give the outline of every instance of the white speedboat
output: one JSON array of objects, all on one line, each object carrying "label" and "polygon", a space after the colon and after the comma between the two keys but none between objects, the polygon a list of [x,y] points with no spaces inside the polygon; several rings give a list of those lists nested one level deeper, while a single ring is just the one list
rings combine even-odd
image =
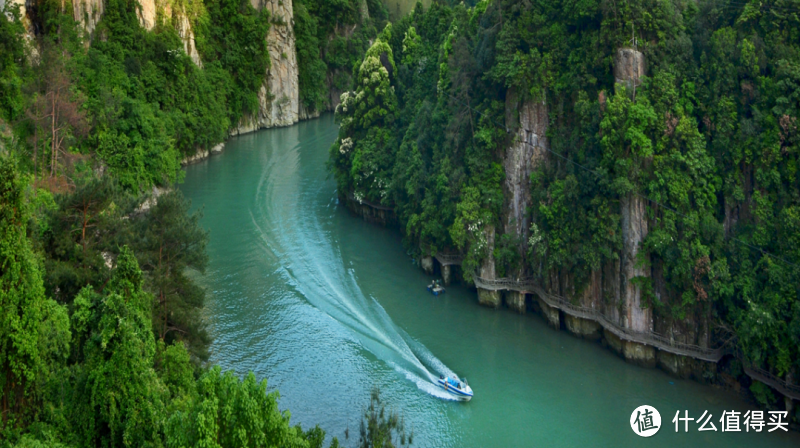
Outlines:
[{"label": "white speedboat", "polygon": [[465,378],[463,381],[455,377],[440,376],[438,380],[438,385],[446,391],[464,401],[469,401],[473,396],[473,392]]}]

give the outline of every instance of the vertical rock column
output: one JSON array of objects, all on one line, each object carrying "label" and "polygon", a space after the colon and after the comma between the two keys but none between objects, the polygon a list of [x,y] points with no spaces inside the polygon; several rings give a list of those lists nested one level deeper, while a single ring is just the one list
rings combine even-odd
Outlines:
[{"label": "vertical rock column", "polygon": [[[521,242],[519,250],[523,255],[526,251],[530,224],[526,213],[531,201],[530,194],[530,177],[533,170],[545,161],[547,143],[546,134],[549,120],[547,104],[543,101],[521,100],[516,92],[512,89],[507,93],[506,106],[506,123],[518,123],[514,141],[506,150],[503,162],[506,175],[505,186],[507,201],[505,208],[504,231],[517,236]],[[524,292],[508,291],[505,296],[509,308],[519,313],[524,313],[526,309]],[[510,276],[516,278],[526,277],[524,266]]]},{"label": "vertical rock column", "polygon": [[185,53],[190,56],[195,65],[202,68],[202,62],[196,46],[194,34],[189,19],[184,10],[176,11],[173,21],[175,28],[179,35],[183,43]]},{"label": "vertical rock column", "polygon": [[[653,321],[651,308],[643,308],[642,290],[631,281],[637,277],[650,277],[648,260],[640,259],[639,251],[648,231],[645,198],[632,192],[622,197],[620,203],[621,221],[623,245],[620,264],[620,294],[623,304],[622,323],[625,328],[638,332],[652,332]],[[644,75],[644,55],[635,49],[623,48],[618,50],[615,59],[614,73],[616,82],[625,86],[632,96],[640,82],[640,77]],[[647,346],[628,341],[621,341],[621,347],[624,357],[635,362],[650,365],[655,363],[655,349],[651,346]]]},{"label": "vertical rock column", "polygon": [[[484,230],[484,234],[486,241],[488,254],[480,268],[478,274],[482,279],[492,280],[496,279],[495,264],[493,254],[495,238],[495,230],[493,226],[487,226]],[[498,308],[501,303],[501,298],[500,291],[481,289],[483,288],[477,288],[479,304],[485,306],[493,308]]]},{"label": "vertical rock column", "polygon": [[447,264],[442,264],[441,269],[442,279],[445,286],[449,286],[451,284],[452,280],[452,274],[451,265]]},{"label": "vertical rock column", "polygon": [[256,117],[245,117],[240,124],[236,133],[247,133],[263,128],[292,125],[298,121],[299,115],[299,97],[298,68],[294,34],[293,5],[292,0],[251,0],[251,4],[257,9],[268,8],[271,14],[271,24],[267,39],[270,57],[270,66],[267,70],[264,82],[259,92],[259,110]]},{"label": "vertical rock column", "polygon": [[524,314],[526,312],[526,308],[525,293],[516,291],[506,291],[506,301],[507,305],[511,310],[520,314]]},{"label": "vertical rock column", "polygon": [[[564,320],[566,329],[572,333],[583,338],[594,340],[599,339],[603,330],[600,324],[596,321],[577,317],[564,313]],[[596,308],[601,301],[602,293],[602,273],[600,270],[592,271],[591,277],[588,284],[578,298],[580,305],[588,307]]]},{"label": "vertical rock column", "polygon": [[140,25],[147,30],[151,30],[155,27],[157,6],[156,8],[156,0],[138,0],[140,7],[137,11],[137,15],[139,20]]}]

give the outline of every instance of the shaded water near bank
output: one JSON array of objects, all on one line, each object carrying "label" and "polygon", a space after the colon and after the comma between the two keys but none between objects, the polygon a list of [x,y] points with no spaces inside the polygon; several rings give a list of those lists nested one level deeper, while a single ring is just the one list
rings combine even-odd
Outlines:
[{"label": "shaded water near bank", "polygon": [[[209,271],[202,281],[208,290],[207,314],[213,338],[212,361],[243,375],[252,370],[281,393],[280,408],[291,410],[293,422],[307,427],[318,423],[347,446],[355,446],[359,420],[373,387],[380,386],[385,402],[401,413],[418,447],[608,446],[681,446],[758,447],[800,446],[799,434],[698,432],[693,422],[688,433],[676,433],[671,421],[677,409],[697,418],[707,409],[719,430],[722,409],[744,412],[752,407],[729,393],[671,377],[660,371],[630,365],[602,347],[548,327],[540,317],[478,307],[475,292],[455,285],[444,296],[434,297],[424,289],[430,279],[408,258],[396,231],[367,224],[336,203],[335,186],[325,168],[328,150],[338,131],[330,115],[291,127],[268,130],[231,139],[222,154],[188,167],[182,189],[195,207],[204,206],[203,225],[211,231]],[[451,370],[468,378],[476,396],[469,404],[442,400],[426,382],[426,377]],[[661,412],[663,428],[651,439],[638,438],[628,425],[631,412],[642,403],[654,406]],[[343,440],[347,428],[351,439]]]}]

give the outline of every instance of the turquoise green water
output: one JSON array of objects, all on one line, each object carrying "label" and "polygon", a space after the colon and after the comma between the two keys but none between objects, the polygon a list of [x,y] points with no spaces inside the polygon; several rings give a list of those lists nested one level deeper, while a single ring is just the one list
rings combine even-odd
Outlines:
[{"label": "turquoise green water", "polygon": [[[203,281],[209,292],[207,311],[213,336],[212,361],[243,375],[251,370],[281,392],[280,407],[291,410],[293,422],[308,426],[318,423],[348,446],[355,446],[359,419],[372,387],[379,386],[386,401],[404,416],[407,428],[414,430],[414,447],[633,446],[800,447],[799,434],[699,432],[693,423],[689,433],[676,433],[671,420],[678,409],[698,418],[707,409],[719,430],[722,409],[744,412],[751,407],[733,395],[691,382],[675,379],[660,371],[632,366],[598,345],[549,328],[540,317],[478,307],[475,293],[463,287],[451,287],[445,296],[433,297],[424,288],[430,280],[406,255],[397,232],[370,225],[354,217],[336,203],[335,187],[325,171],[326,154],[338,131],[331,116],[287,128],[264,131],[230,140],[222,154],[187,168],[183,190],[196,206],[205,206],[204,226],[211,230],[210,267]],[[469,404],[444,400],[427,379],[450,370],[468,378],[476,396]],[[650,439],[638,438],[628,425],[631,412],[642,403],[654,406],[662,413],[662,429]]]}]

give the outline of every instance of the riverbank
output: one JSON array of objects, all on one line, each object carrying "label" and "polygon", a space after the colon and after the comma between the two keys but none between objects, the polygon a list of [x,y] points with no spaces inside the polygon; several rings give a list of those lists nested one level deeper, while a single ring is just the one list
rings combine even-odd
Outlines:
[{"label": "riverbank", "polygon": [[[759,381],[784,397],[784,408],[791,416],[800,398],[800,387],[753,366],[744,365],[730,340],[724,345],[717,348],[707,348],[678,343],[664,336],[650,332],[639,334],[616,325],[598,310],[573,304],[567,299],[549,294],[535,284],[511,279],[498,279],[486,280],[476,277],[470,282],[465,282],[463,272],[454,268],[462,262],[457,256],[424,256],[420,261],[420,268],[429,275],[440,275],[447,286],[455,279],[465,283],[476,294],[478,303],[489,308],[507,308],[519,314],[534,313],[540,316],[553,328],[565,331],[580,338],[598,342],[603,347],[613,352],[629,363],[650,368],[656,367],[677,378],[693,380],[701,384],[736,393],[742,399],[754,404],[759,404],[750,387],[753,381]],[[396,215],[391,208],[374,204],[367,201],[355,201],[352,195],[343,196],[340,192],[340,198],[345,197],[344,205],[353,214],[371,223],[387,226],[387,220],[375,217],[393,217],[392,227],[396,227]],[[480,295],[482,291],[491,294],[493,300],[488,301]],[[792,423],[793,430],[800,431],[800,425]]]}]

